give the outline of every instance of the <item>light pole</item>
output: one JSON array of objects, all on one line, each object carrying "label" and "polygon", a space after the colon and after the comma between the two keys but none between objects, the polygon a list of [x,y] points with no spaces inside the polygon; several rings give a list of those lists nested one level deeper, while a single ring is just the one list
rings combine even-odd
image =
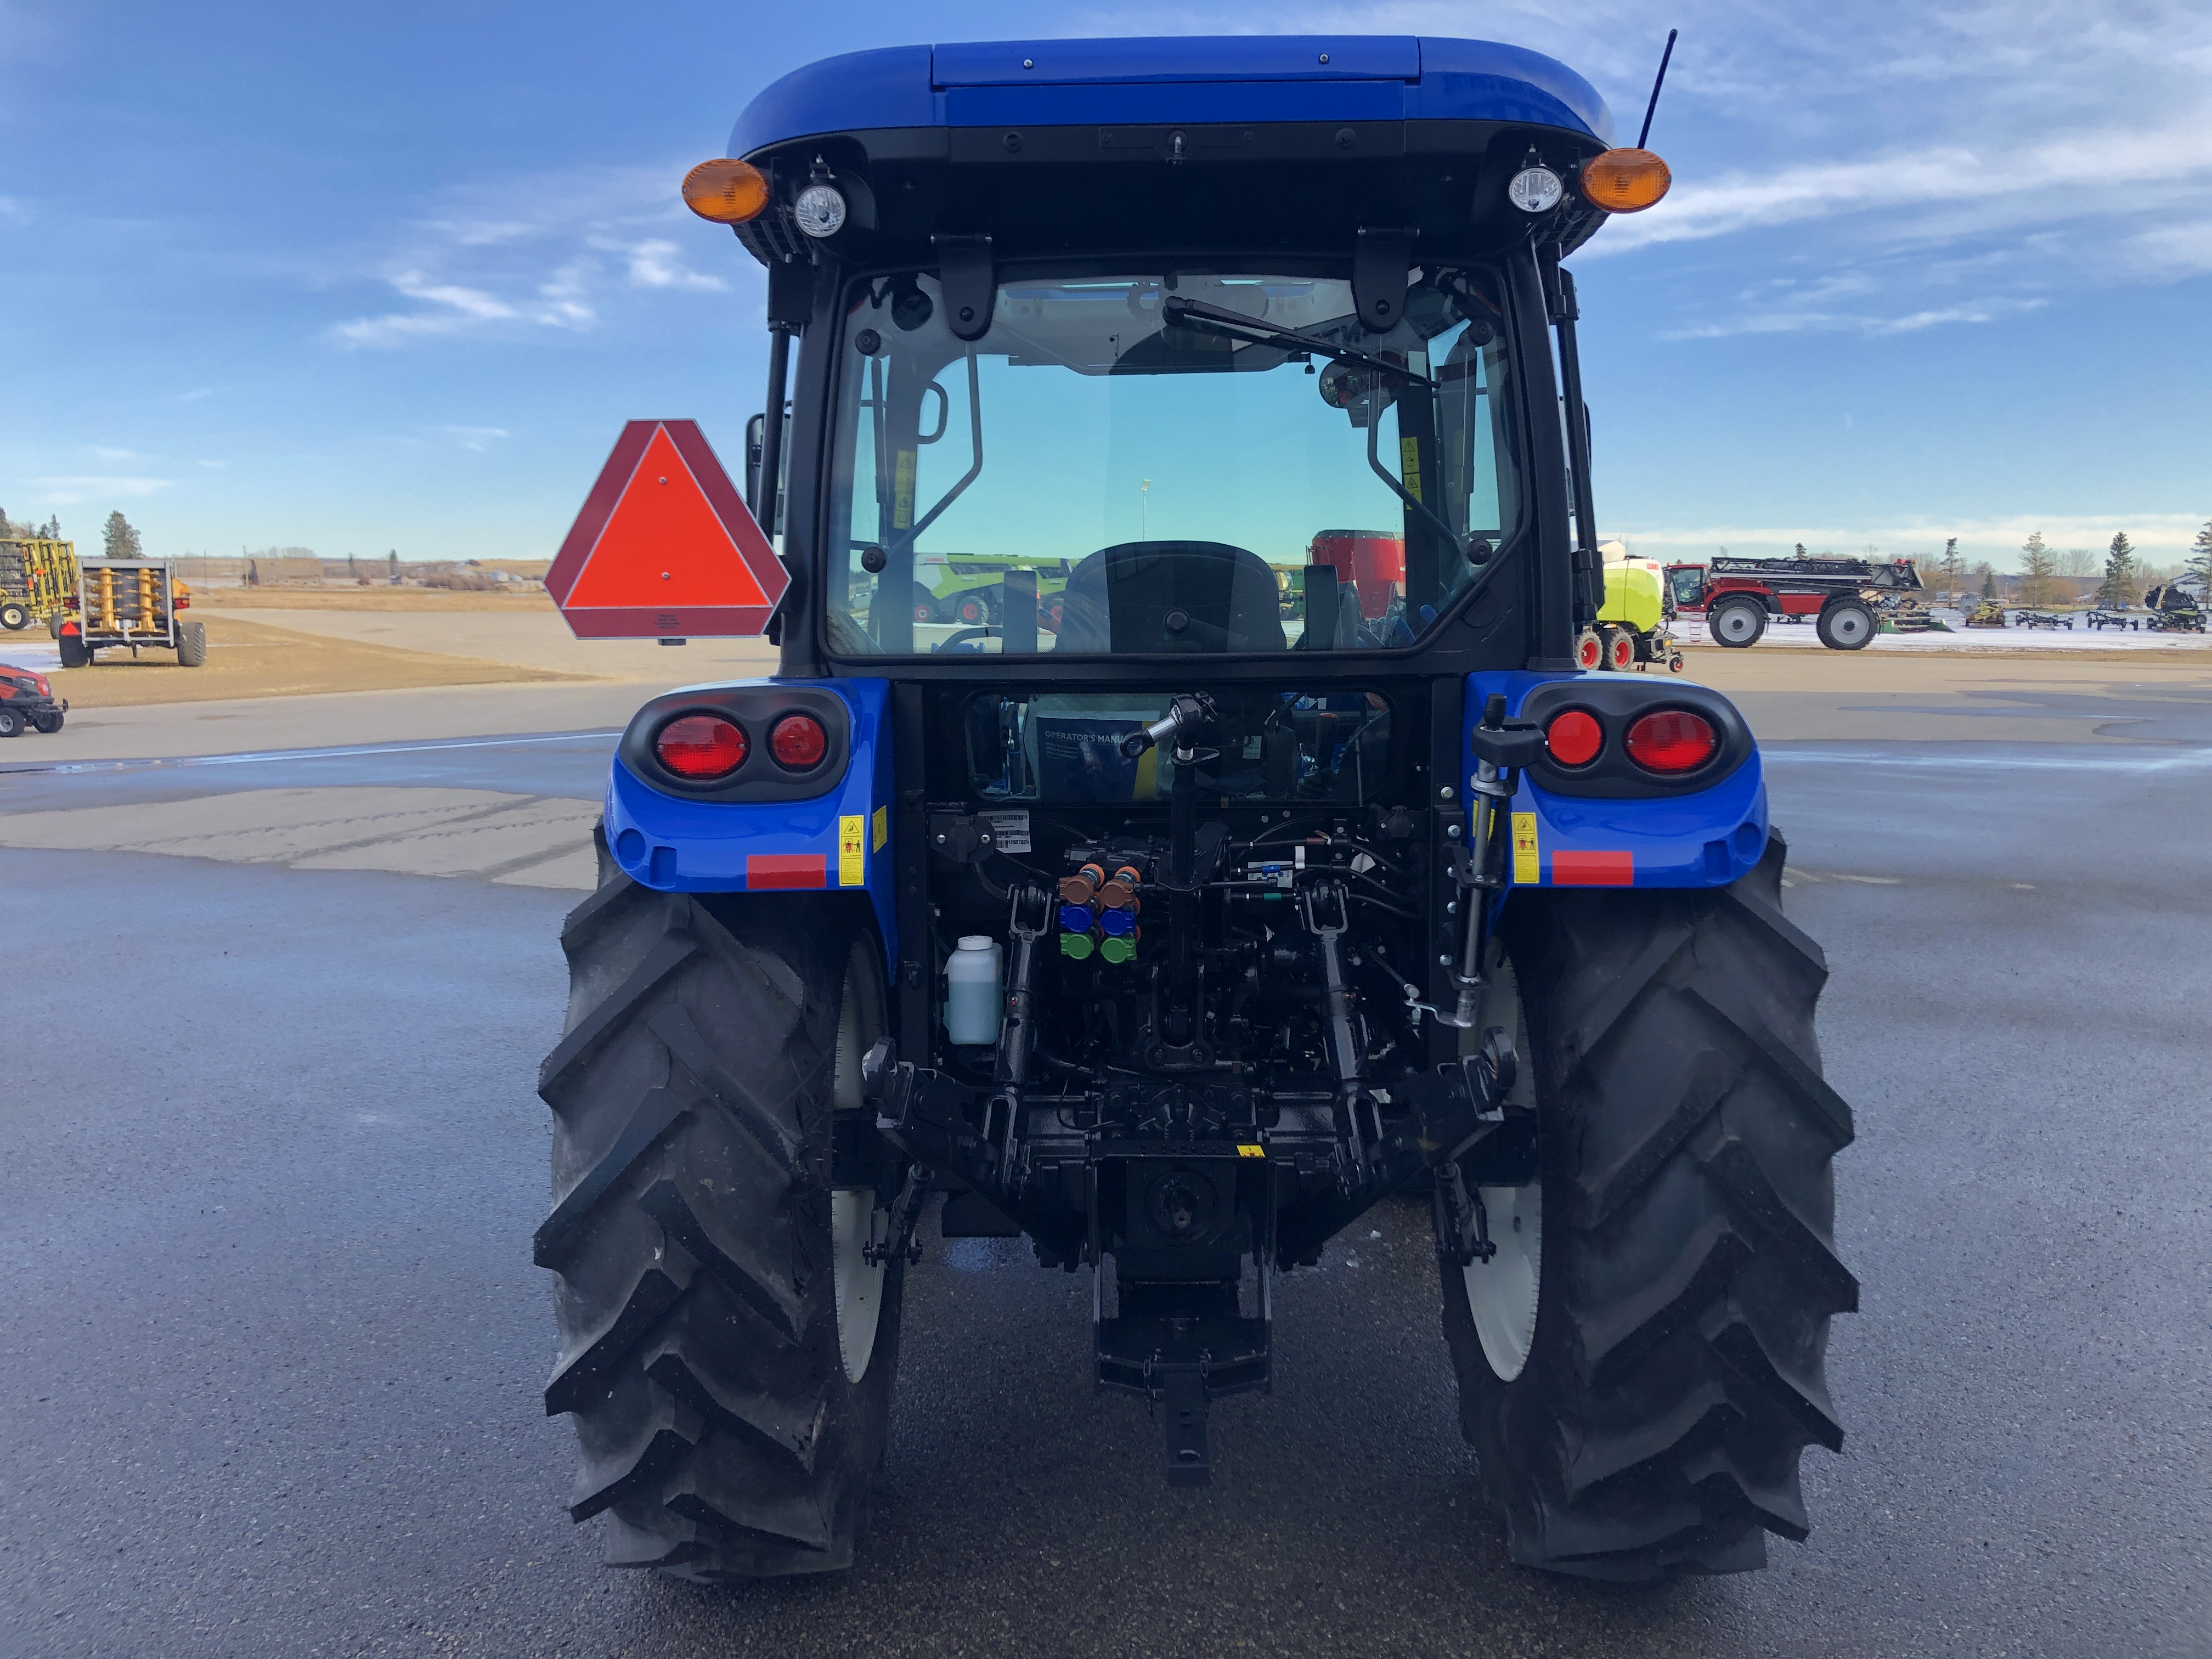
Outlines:
[{"label": "light pole", "polygon": [[1148,495],[1152,482],[1148,477],[1140,481],[1140,540],[1149,540],[1148,527]]}]

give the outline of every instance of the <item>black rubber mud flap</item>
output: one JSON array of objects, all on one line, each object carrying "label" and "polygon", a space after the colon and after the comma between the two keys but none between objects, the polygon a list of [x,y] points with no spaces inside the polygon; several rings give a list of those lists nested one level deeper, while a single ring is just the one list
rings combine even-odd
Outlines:
[{"label": "black rubber mud flap", "polygon": [[1799,1455],[1809,1443],[1839,1450],[1844,1435],[1822,1376],[1831,1316],[1856,1309],[1857,1285],[1834,1249],[1831,1159],[1853,1138],[1850,1109],[1822,1079],[1813,1018],[1827,969],[1820,950],[1780,913],[1784,846],[1777,834],[1755,871],[1724,890],[1547,891],[1516,897],[1504,921],[1532,1041],[1540,1125],[1542,1265],[1534,1335],[1519,1375],[1504,1382],[1478,1339],[1462,1268],[1444,1263],[1444,1328],[1460,1382],[1462,1422],[1518,1564],[1620,1581],[1763,1566],[1765,1532],[1802,1540],[1810,1528],[1799,1488]]},{"label": "black rubber mud flap", "polygon": [[561,1354],[545,1394],[547,1412],[574,1413],[581,1464],[568,1506],[577,1522],[604,1515],[609,1562],[708,1580],[819,1571],[848,1566],[867,1522],[870,1486],[884,1453],[897,1354],[903,1261],[884,1271],[872,1347],[857,1382],[841,1353],[831,1239],[831,1130],[840,1010],[864,915],[839,898],[665,896],[629,881],[600,841],[600,887],[569,915],[562,934],[573,979],[567,1031],[542,1068],[541,1093],[555,1112],[554,1206],[535,1237],[535,1260],[557,1274]]}]

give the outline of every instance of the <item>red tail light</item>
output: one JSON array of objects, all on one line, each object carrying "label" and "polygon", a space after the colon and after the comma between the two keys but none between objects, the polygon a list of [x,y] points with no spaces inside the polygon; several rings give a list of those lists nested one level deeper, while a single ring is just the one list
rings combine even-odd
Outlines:
[{"label": "red tail light", "polygon": [[680,777],[703,781],[723,777],[737,770],[747,758],[750,744],[743,730],[729,720],[714,715],[687,715],[669,723],[655,738],[654,750],[662,763]]},{"label": "red tail light", "polygon": [[809,714],[793,714],[778,721],[769,734],[770,751],[778,763],[788,769],[801,771],[811,769],[821,762],[827,750],[827,734],[820,722]]},{"label": "red tail light", "polygon": [[1597,757],[1603,744],[1602,731],[1596,720],[1588,713],[1571,708],[1554,718],[1547,727],[1546,740],[1553,761],[1565,767],[1585,766]]},{"label": "red tail light", "polygon": [[1645,769],[1660,774],[1680,774],[1694,770],[1712,758],[1720,745],[1713,726],[1699,715],[1683,710],[1667,710],[1645,715],[1632,724],[1626,738],[1626,748],[1631,758]]}]

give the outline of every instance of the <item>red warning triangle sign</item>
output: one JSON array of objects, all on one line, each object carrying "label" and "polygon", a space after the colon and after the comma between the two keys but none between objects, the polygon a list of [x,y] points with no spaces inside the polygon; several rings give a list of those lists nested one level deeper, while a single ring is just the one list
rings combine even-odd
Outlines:
[{"label": "red warning triangle sign", "polygon": [[761,634],[789,578],[694,421],[629,422],[547,574],[546,586],[578,638],[740,636]]}]

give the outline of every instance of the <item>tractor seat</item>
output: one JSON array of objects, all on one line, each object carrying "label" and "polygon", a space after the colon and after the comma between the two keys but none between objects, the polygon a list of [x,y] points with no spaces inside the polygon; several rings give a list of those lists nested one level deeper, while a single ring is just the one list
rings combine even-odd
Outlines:
[{"label": "tractor seat", "polygon": [[1285,651],[1275,571],[1255,553],[1234,545],[1203,541],[1146,541],[1121,544],[1093,553],[1076,564],[1066,585],[1057,651],[1121,654]]}]

